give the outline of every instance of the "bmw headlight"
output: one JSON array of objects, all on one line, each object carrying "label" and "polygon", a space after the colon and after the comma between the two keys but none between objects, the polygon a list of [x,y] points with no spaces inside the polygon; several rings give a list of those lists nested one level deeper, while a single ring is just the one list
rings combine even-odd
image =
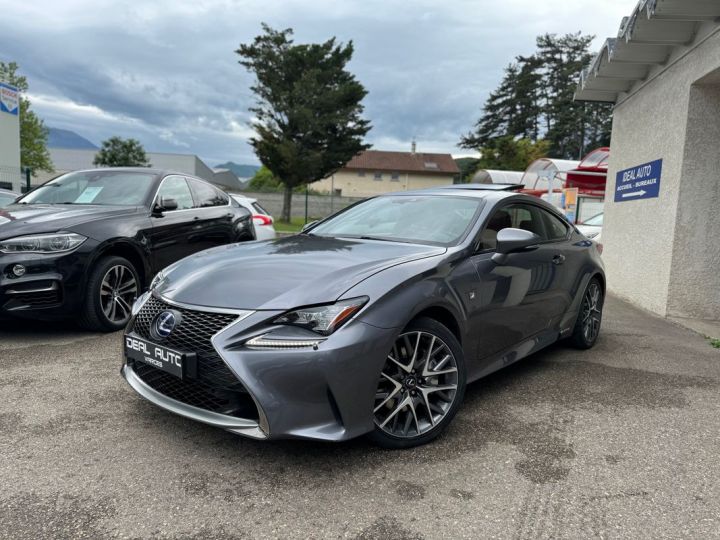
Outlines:
[{"label": "bmw headlight", "polygon": [[5,253],[58,253],[72,251],[81,245],[88,238],[75,233],[54,233],[52,234],[46,234],[17,237],[0,241],[0,252]]},{"label": "bmw headlight", "polygon": [[361,297],[342,301],[332,304],[298,309],[287,313],[274,320],[272,324],[298,326],[326,336],[331,334],[346,322],[366,304],[368,297]]}]

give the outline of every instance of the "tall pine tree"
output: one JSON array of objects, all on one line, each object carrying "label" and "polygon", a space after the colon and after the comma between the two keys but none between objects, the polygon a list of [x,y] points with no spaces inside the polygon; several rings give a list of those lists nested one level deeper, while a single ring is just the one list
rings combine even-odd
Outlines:
[{"label": "tall pine tree", "polygon": [[[490,152],[497,157],[499,149],[506,148],[508,136],[516,141],[525,140],[535,143],[548,141],[540,147],[547,148],[548,155],[561,158],[578,159],[593,148],[609,144],[612,109],[611,105],[600,103],[583,103],[572,101],[581,69],[591,61],[592,55],[587,51],[594,36],[584,36],[580,33],[572,33],[561,36],[546,34],[537,37],[535,54],[526,57],[520,56],[508,67],[498,88],[491,93],[484,105],[482,114],[473,131],[461,138],[460,147]],[[518,163],[517,159],[509,155],[500,161]],[[503,143],[499,145],[499,139],[505,139]]]}]

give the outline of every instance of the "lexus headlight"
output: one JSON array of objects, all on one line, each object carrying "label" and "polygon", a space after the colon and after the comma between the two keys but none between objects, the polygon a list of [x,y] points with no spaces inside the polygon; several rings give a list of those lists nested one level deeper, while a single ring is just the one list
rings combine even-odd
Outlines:
[{"label": "lexus headlight", "polygon": [[0,241],[0,252],[7,253],[57,253],[71,251],[80,246],[87,238],[87,237],[74,233],[55,233],[51,234],[47,234],[17,237]]},{"label": "lexus headlight", "polygon": [[149,288],[150,291],[154,290],[165,278],[165,275],[163,271],[159,271],[154,277],[151,281]]},{"label": "lexus headlight", "polygon": [[330,335],[347,321],[364,306],[368,299],[366,296],[353,299],[341,301],[334,304],[299,309],[289,312],[274,320],[272,324],[291,325],[301,327],[315,332],[322,335]]}]

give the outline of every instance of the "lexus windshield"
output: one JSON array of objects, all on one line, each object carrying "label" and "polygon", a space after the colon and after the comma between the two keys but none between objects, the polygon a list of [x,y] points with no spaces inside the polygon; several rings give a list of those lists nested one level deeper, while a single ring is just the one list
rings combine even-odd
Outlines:
[{"label": "lexus windshield", "polygon": [[84,205],[139,206],[144,204],[147,199],[155,177],[154,173],[147,172],[93,170],[65,174],[39,187],[18,200],[18,204],[71,204]]},{"label": "lexus windshield", "polygon": [[480,198],[424,195],[421,196],[398,195],[377,197],[360,203],[312,228],[309,235],[372,239],[401,242],[449,246],[457,244],[462,240],[473,223],[483,203]]}]

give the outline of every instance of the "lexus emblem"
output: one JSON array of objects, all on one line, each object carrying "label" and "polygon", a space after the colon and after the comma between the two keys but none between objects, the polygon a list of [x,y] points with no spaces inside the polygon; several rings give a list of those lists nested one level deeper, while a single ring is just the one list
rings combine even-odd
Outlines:
[{"label": "lexus emblem", "polygon": [[153,328],[154,332],[158,338],[163,339],[169,337],[180,321],[180,314],[173,311],[163,311],[154,319]]}]

